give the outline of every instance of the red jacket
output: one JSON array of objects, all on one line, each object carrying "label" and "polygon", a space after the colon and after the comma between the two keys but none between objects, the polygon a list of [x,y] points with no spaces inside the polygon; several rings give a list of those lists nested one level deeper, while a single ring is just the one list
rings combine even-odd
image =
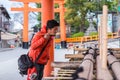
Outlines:
[{"label": "red jacket", "polygon": [[[29,53],[29,57],[31,57],[34,62],[35,60],[38,56],[41,51],[42,48],[44,47],[48,40],[47,41],[44,37],[44,34],[48,33],[46,31],[46,26],[43,26],[41,30],[42,31],[37,32],[34,36],[32,40],[30,49]],[[53,41],[52,37],[51,37],[48,44],[47,45],[45,49],[42,54],[37,63],[44,64],[46,64],[49,58],[49,50],[51,43],[52,45],[52,39]]]}]

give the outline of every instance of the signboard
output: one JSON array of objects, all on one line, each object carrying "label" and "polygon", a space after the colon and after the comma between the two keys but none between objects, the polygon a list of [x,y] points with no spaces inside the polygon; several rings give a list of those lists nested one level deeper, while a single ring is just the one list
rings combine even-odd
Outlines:
[{"label": "signboard", "polygon": [[120,5],[118,5],[118,12],[120,12]]},{"label": "signboard", "polygon": [[[108,32],[112,32],[112,14],[108,14],[108,18],[107,27],[108,25],[107,30]],[[98,18],[97,16],[98,22],[98,28],[100,26],[101,22],[101,18],[102,14],[98,14]]]}]

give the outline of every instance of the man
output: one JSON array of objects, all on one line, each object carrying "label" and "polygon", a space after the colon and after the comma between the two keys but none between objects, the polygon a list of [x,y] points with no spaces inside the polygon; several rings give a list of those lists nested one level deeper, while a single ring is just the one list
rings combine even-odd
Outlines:
[{"label": "man", "polygon": [[57,32],[58,30],[59,23],[57,21],[53,20],[48,20],[47,25],[42,27],[41,31],[37,32],[34,36],[32,40],[30,49],[29,54],[29,56],[34,63],[36,59],[40,53],[43,47],[47,44],[47,45],[44,50],[42,54],[37,62],[33,68],[29,68],[28,71],[28,73],[27,80],[41,80],[43,76],[44,65],[46,65],[49,59],[49,49],[52,43],[53,38]]}]

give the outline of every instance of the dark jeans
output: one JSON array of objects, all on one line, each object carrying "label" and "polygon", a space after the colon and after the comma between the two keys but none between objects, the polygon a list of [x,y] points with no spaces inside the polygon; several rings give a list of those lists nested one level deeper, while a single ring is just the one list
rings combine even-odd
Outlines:
[{"label": "dark jeans", "polygon": [[42,64],[36,64],[37,73],[37,77],[36,80],[42,80],[44,68],[44,65]]}]

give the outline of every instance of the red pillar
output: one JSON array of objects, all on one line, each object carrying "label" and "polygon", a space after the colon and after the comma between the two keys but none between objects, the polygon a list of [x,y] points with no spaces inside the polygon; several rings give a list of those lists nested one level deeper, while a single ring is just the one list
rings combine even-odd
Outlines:
[{"label": "red pillar", "polygon": [[59,4],[60,8],[60,28],[61,40],[61,46],[62,48],[66,48],[67,47],[66,40],[66,30],[64,16],[65,11],[64,8],[64,3],[62,2]]},{"label": "red pillar", "polygon": [[54,5],[53,0],[41,0],[42,8],[41,7],[42,13],[42,26],[45,25],[47,21],[54,18]]},{"label": "red pillar", "polygon": [[23,42],[22,46],[24,49],[28,49],[28,12],[29,14],[28,7],[28,3],[24,3],[24,20],[23,33]]},{"label": "red pillar", "polygon": [[[47,24],[45,23],[49,20],[54,18],[54,4],[53,0],[41,0],[42,10],[42,26]],[[46,66],[45,67],[44,73],[44,77],[50,76],[50,74],[53,69],[51,66],[51,62],[55,61],[54,60],[54,52],[53,48],[54,50],[53,44],[50,49],[50,53],[48,54],[50,54],[50,58]]]}]

